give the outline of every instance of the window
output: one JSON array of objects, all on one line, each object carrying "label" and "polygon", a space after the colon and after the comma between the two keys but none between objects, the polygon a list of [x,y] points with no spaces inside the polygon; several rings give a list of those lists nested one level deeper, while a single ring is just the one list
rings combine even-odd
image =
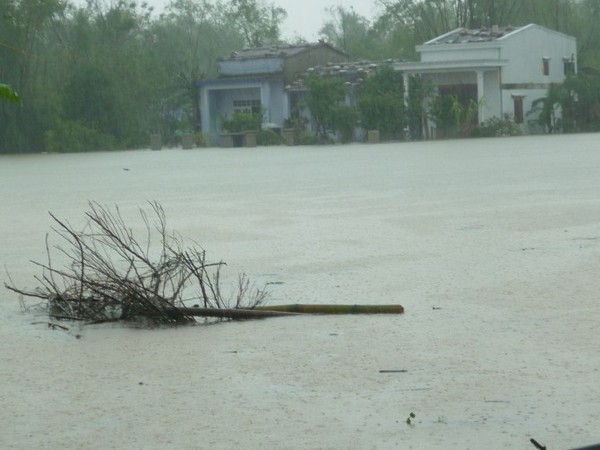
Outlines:
[{"label": "window", "polygon": [[524,96],[517,95],[519,96],[513,96],[514,110],[514,117],[515,123],[520,124],[524,123],[524,113],[523,100]]},{"label": "window", "polygon": [[261,111],[261,100],[233,100],[233,106],[234,112],[248,113],[255,114],[259,114]]},{"label": "window", "polygon": [[543,57],[543,75],[546,76],[550,75],[550,67],[549,62],[550,64],[550,58]]}]

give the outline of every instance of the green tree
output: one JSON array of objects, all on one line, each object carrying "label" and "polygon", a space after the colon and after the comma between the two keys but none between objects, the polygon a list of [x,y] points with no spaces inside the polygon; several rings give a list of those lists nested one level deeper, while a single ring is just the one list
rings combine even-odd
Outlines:
[{"label": "green tree", "polygon": [[439,138],[447,138],[456,137],[457,131],[455,113],[455,103],[456,99],[449,95],[439,96],[434,99],[431,109],[431,117],[436,126],[436,136]]},{"label": "green tree", "polygon": [[550,87],[546,96],[533,102],[533,114],[538,114],[540,124],[545,126],[547,133],[562,132],[568,133],[575,132],[595,132],[600,131],[600,74],[580,74],[566,78],[564,83]]},{"label": "green tree", "polygon": [[368,58],[373,58],[372,50],[376,47],[376,43],[372,39],[368,20],[355,12],[352,8],[348,9],[341,6],[327,8],[330,20],[324,24],[320,31],[320,33],[325,39],[336,47],[351,55],[353,59]]},{"label": "green tree", "polygon": [[428,130],[426,125],[429,113],[427,103],[432,96],[434,91],[433,84],[429,78],[418,75],[410,75],[408,81],[407,112],[407,123],[409,134],[408,138],[412,140],[419,140],[428,137]]},{"label": "green tree", "polygon": [[49,116],[45,114],[47,103],[52,96],[52,83],[44,69],[52,64],[47,59],[45,53],[46,36],[49,34],[54,22],[64,9],[64,4],[58,0],[0,0],[0,78],[24,99],[27,99],[17,108],[7,102],[0,102],[0,152],[21,152],[42,147],[42,133],[38,130],[43,129]]},{"label": "green tree", "polygon": [[244,36],[245,42],[249,47],[261,47],[265,45],[279,43],[281,33],[280,26],[287,16],[287,12],[283,8],[261,2],[261,0],[230,0],[227,12],[228,16],[235,28]]},{"label": "green tree", "polygon": [[478,125],[478,112],[483,102],[479,103],[471,99],[466,100],[462,100],[456,95],[445,95],[436,97],[432,104],[431,113],[432,118],[436,125],[436,129],[437,137],[443,138],[464,137],[469,137],[472,130]]},{"label": "green tree", "polygon": [[[564,82],[565,88],[572,96],[573,104],[572,108],[574,125],[573,131],[582,132],[596,132],[600,131],[600,74],[583,74],[576,76],[570,77]],[[570,111],[567,108],[567,116]]]},{"label": "green tree", "polygon": [[121,134],[119,119],[121,119],[123,113],[118,110],[118,96],[113,80],[103,69],[91,67],[73,73],[64,93],[64,113],[66,119],[79,122],[88,127],[109,134],[117,136]]},{"label": "green tree", "polygon": [[378,129],[383,139],[404,139],[405,117],[404,94],[404,85],[402,75],[390,66],[383,66],[372,76],[366,79],[358,91],[358,106],[364,126],[368,129]]},{"label": "green tree", "polygon": [[[241,33],[233,27],[227,13],[223,12],[219,5],[208,1],[182,0],[173,0],[167,7],[164,15],[152,25],[149,34],[152,40],[151,51],[154,65],[161,73],[164,84],[156,97],[160,102],[154,105],[163,118],[168,120],[162,121],[161,133],[172,134],[178,130],[199,131],[201,126],[198,98],[199,94],[198,81],[205,78],[215,77],[217,73],[216,60],[230,53],[232,49],[244,46],[244,39]],[[174,111],[180,112],[173,116]]]},{"label": "green tree", "polygon": [[600,28],[598,25],[600,22],[600,2],[597,0],[583,0],[575,4],[575,10],[573,14],[573,28],[569,31],[577,38],[578,50],[578,64],[580,72],[596,73],[600,73]]},{"label": "green tree", "polygon": [[533,22],[563,32],[576,31],[573,20],[573,15],[575,8],[579,7],[579,3],[572,0],[410,0],[378,0],[385,8],[380,20],[394,23],[397,28],[408,28],[415,39],[415,43],[420,44],[458,27],[473,28],[513,25],[525,25]]},{"label": "green tree", "polygon": [[357,115],[356,111],[353,107],[343,104],[347,94],[347,87],[342,79],[335,77],[326,77],[318,75],[312,75],[307,79],[306,84],[308,90],[306,99],[306,103],[316,126],[316,133],[322,143],[327,141],[328,137],[328,130],[340,132],[342,140],[346,141],[350,140],[357,120]]},{"label": "green tree", "polygon": [[[164,66],[170,61],[162,61],[156,51],[156,37],[151,32],[152,23],[151,8],[145,4],[138,5],[117,0],[109,5],[97,2],[89,2],[86,7],[70,9],[59,30],[59,44],[54,51],[55,59],[61,61],[59,87],[60,99],[57,103],[61,105],[54,124],[47,131],[55,131],[52,136],[77,135],[71,132],[82,128],[67,124],[75,122],[102,135],[110,135],[112,144],[115,148],[127,148],[147,146],[149,134],[160,129],[164,118],[160,106],[163,98],[171,93],[166,87]],[[88,138],[91,134],[79,133],[88,142],[95,141]],[[57,138],[52,141],[56,144]]]}]

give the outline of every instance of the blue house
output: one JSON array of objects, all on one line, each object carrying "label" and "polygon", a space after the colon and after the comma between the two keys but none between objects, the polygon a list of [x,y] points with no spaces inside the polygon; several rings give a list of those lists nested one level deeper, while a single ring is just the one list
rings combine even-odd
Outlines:
[{"label": "blue house", "polygon": [[290,94],[286,87],[311,67],[347,61],[349,56],[324,41],[311,44],[273,46],[246,49],[240,52],[232,52],[229,57],[218,62],[219,78],[199,81],[200,103],[202,132],[211,135],[214,143],[218,144],[221,131],[221,117],[230,117],[235,111],[257,113],[263,111],[263,126],[276,129],[281,129],[285,120],[291,116],[291,105]]}]

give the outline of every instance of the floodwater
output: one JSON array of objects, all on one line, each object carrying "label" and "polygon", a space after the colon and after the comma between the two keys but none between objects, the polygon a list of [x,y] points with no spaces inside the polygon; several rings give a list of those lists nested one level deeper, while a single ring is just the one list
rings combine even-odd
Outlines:
[{"label": "floodwater", "polygon": [[169,329],[134,329],[123,326],[70,326],[68,331],[48,329],[47,318],[21,310],[17,296],[6,290],[0,296],[0,448],[121,449],[426,449],[531,448],[530,437],[555,450],[600,442],[600,275],[600,135],[587,135],[320,147],[174,150],[0,157],[0,261],[16,286],[34,288],[37,269],[28,260],[45,261],[45,236],[53,226],[49,211],[77,226],[83,223],[89,200],[118,207],[134,229],[144,230],[136,209],[156,200],[164,206],[170,228],[203,246],[209,259],[227,261],[226,275],[233,284],[241,271],[271,291],[271,303],[403,304],[407,312],[397,316],[309,316]]}]

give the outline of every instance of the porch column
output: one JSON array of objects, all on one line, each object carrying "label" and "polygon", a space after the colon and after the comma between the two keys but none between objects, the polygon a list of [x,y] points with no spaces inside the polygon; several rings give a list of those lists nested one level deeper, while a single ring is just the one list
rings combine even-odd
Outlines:
[{"label": "porch column", "polygon": [[282,119],[285,120],[291,117],[290,107],[289,90],[284,89],[283,93],[282,104]]},{"label": "porch column", "polygon": [[403,72],[402,77],[403,75],[404,93],[404,100],[405,106],[408,106],[409,98],[409,76],[410,76],[407,72]]},{"label": "porch column", "polygon": [[483,104],[484,92],[484,70],[476,70],[477,84],[477,90],[478,112],[478,121],[480,125],[485,119],[485,105]]},{"label": "porch column", "polygon": [[211,92],[208,88],[204,86],[200,88],[200,98],[201,124],[201,131],[204,133],[210,133],[210,114],[211,116],[210,108],[210,104],[209,97]]},{"label": "porch column", "polygon": [[263,82],[260,88],[261,105],[264,109],[263,123],[267,123],[271,122],[271,115],[270,111],[271,101],[271,93],[270,84],[267,82]]}]

